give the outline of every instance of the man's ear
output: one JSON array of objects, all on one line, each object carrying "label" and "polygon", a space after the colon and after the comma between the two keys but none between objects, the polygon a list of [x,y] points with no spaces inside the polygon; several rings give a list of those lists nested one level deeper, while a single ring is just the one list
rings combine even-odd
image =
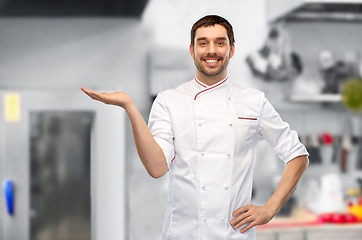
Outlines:
[{"label": "man's ear", "polygon": [[234,43],[230,49],[230,53],[229,58],[232,58],[234,56],[235,50],[235,45]]},{"label": "man's ear", "polygon": [[189,50],[190,52],[190,54],[194,60],[195,57],[194,54],[194,48],[192,44],[190,44]]}]

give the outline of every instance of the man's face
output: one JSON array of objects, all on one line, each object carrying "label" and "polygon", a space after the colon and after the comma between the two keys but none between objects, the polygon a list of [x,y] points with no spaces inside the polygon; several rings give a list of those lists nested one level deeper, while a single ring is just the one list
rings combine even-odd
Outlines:
[{"label": "man's face", "polygon": [[234,53],[234,45],[230,48],[229,40],[227,34],[227,30],[221,25],[215,24],[214,26],[204,27],[198,28],[195,33],[194,46],[190,45],[190,51],[191,55],[194,60],[198,75],[200,74],[206,77],[216,78],[217,77],[224,78],[227,74],[226,70],[229,62],[229,59],[233,57]]}]

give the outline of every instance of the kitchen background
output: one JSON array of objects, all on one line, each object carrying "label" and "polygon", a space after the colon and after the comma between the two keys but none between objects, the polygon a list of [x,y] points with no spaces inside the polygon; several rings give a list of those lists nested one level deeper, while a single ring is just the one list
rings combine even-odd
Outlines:
[{"label": "kitchen background", "polygon": [[[219,14],[228,19],[234,27],[236,42],[236,53],[229,65],[228,73],[231,80],[243,86],[262,90],[283,118],[296,131],[311,153],[309,166],[296,192],[271,223],[257,229],[258,239],[359,239],[362,234],[362,224],[337,222],[345,221],[349,201],[357,206],[362,180],[362,115],[346,108],[342,100],[341,90],[347,79],[362,77],[362,1],[252,0],[236,1],[192,0],[82,1],[2,0],[0,4],[0,94],[2,103],[0,107],[0,177],[4,190],[0,196],[0,239],[8,240],[17,239],[160,239],[167,196],[168,175],[156,180],[148,176],[137,155],[129,122],[123,110],[92,101],[80,91],[81,86],[100,91],[125,91],[131,96],[146,120],[154,97],[163,90],[177,86],[193,78],[195,70],[188,51],[190,28],[195,21],[207,14]],[[266,142],[260,142],[254,174],[253,203],[264,204],[273,192],[284,167]],[[15,190],[14,211],[8,206],[10,189]],[[356,82],[349,94],[355,90],[357,102],[361,97],[360,82]],[[81,142],[80,152],[75,150],[72,141]],[[362,218],[362,210],[355,206],[352,211]],[[61,155],[63,151],[79,154],[68,157]],[[59,188],[63,195],[50,190]],[[322,213],[339,213],[331,216]],[[84,169],[89,169],[90,177]]]}]

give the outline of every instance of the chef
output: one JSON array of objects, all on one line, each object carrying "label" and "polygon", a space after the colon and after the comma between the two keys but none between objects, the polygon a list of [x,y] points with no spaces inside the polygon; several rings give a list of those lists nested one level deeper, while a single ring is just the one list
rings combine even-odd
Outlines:
[{"label": "chef", "polygon": [[[289,128],[288,124],[284,122],[265,97],[263,93],[254,89],[242,87],[232,82],[227,76],[227,66],[235,51],[233,29],[229,22],[220,16],[208,15],[197,21],[191,29],[190,53],[196,67],[196,73],[193,79],[176,88],[159,93],[153,104],[147,126],[132,100],[127,94],[122,92],[108,93],[99,93],[83,88],[81,89],[93,99],[124,108],[129,116],[139,157],[150,175],[156,179],[169,172],[169,188],[167,206],[162,235],[162,240],[211,240],[256,239],[254,226],[269,222],[292,194],[308,164],[308,152],[298,139],[297,133]],[[285,161],[285,168],[278,187],[263,207],[250,204],[252,187],[253,171],[257,142],[263,139],[267,141],[281,160]]]}]

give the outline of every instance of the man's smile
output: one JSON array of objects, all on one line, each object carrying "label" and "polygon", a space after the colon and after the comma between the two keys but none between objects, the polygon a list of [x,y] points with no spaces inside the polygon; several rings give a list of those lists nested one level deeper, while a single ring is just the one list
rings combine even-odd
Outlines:
[{"label": "man's smile", "polygon": [[209,63],[215,63],[219,61],[220,60],[214,59],[206,59],[205,61]]},{"label": "man's smile", "polygon": [[218,64],[220,60],[221,59],[210,58],[212,59],[208,58],[206,59],[204,59],[204,60],[208,66],[214,66],[218,65]]}]

